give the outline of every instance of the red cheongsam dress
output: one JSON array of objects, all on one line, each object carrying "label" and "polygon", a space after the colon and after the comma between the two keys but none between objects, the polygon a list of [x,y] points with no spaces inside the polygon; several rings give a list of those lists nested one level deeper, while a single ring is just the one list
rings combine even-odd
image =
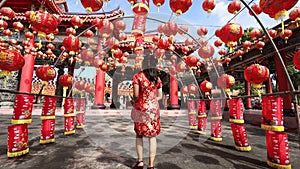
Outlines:
[{"label": "red cheongsam dress", "polygon": [[138,119],[139,120],[134,120],[134,129],[137,135],[148,137],[153,137],[157,136],[160,132],[160,113],[159,104],[157,98],[158,89],[162,87],[162,83],[160,79],[158,77],[158,81],[156,85],[155,83],[149,81],[144,72],[140,72],[136,74],[135,74],[133,78],[133,84],[135,84],[139,85],[139,94],[138,99],[133,110],[134,112],[135,110],[135,116],[139,116],[138,117],[134,119]]}]

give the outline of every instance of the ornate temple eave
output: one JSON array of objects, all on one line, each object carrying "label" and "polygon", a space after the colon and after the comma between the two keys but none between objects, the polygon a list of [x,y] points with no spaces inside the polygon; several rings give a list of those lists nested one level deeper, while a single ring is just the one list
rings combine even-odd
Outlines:
[{"label": "ornate temple eave", "polygon": [[[25,12],[31,9],[32,5],[33,5],[36,7],[42,6],[49,10],[48,11],[48,12],[56,14],[61,14],[65,12],[57,5],[60,4],[65,3],[63,4],[65,7],[67,6],[65,1],[61,0],[60,1],[52,0],[41,1],[37,0],[7,0],[4,5],[5,6],[10,7],[16,12],[24,13]],[[68,11],[68,8],[65,8],[66,12]],[[44,4],[40,3],[43,2],[44,2]]]}]

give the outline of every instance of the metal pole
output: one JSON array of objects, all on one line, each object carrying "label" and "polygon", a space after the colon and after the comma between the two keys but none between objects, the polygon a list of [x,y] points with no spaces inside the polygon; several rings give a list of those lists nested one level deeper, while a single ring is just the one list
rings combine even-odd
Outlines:
[{"label": "metal pole", "polygon": [[7,0],[2,0],[0,4],[0,8],[5,4]]},{"label": "metal pole", "polygon": [[292,81],[289,75],[286,67],[283,60],[281,55],[274,42],[270,35],[263,24],[262,23],[256,14],[252,9],[245,1],[246,0],[241,0],[241,1],[248,9],[248,10],[252,12],[254,17],[257,21],[261,27],[264,32],[267,36],[271,44],[275,50],[276,53],[284,70],[284,72],[287,78],[291,88],[291,96],[294,97],[294,107],[296,115],[297,121],[298,135],[298,139],[299,147],[300,149],[300,111],[299,113],[298,109],[297,102],[298,104],[297,97],[295,94],[292,93],[296,90],[295,89],[293,85]]}]

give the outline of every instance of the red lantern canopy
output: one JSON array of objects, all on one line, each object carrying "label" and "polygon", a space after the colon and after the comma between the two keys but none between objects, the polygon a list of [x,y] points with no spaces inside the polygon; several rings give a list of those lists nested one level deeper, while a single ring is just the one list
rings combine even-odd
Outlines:
[{"label": "red lantern canopy", "polygon": [[298,27],[298,24],[300,20],[300,8],[296,8],[292,10],[289,14],[290,21],[291,20],[292,20],[296,22],[296,26]]},{"label": "red lantern canopy", "polygon": [[259,29],[254,29],[250,31],[249,36],[254,40],[255,40],[261,36],[261,31],[260,33]]},{"label": "red lantern canopy", "polygon": [[94,12],[95,12],[101,9],[103,5],[103,0],[87,0],[89,1],[85,0],[81,0],[81,3],[84,7],[89,13]]},{"label": "red lantern canopy", "polygon": [[79,38],[74,37],[76,36],[71,35],[71,36],[66,37],[63,41],[62,43],[65,48],[66,51],[70,51],[69,52],[70,55],[74,55],[76,53],[74,52],[79,52],[80,49],[82,45],[81,40],[80,42]]},{"label": "red lantern canopy", "polygon": [[48,65],[43,65],[38,67],[37,66],[36,72],[36,76],[40,79],[45,82],[47,82],[51,80],[55,80],[54,79],[56,76],[56,72],[54,68],[52,66]]},{"label": "red lantern canopy", "polygon": [[206,80],[202,81],[204,82],[201,82],[200,86],[200,90],[205,93],[206,96],[209,96],[212,88],[213,87],[212,83]]},{"label": "red lantern canopy", "polygon": [[15,71],[19,70],[24,66],[25,62],[23,56],[18,52],[14,50],[6,49],[0,51],[0,68],[2,71],[2,75],[5,76],[10,75],[11,70],[12,71]]},{"label": "red lantern canopy", "polygon": [[197,29],[197,34],[202,37],[206,35],[208,33],[208,29],[206,27],[202,26]]},{"label": "red lantern canopy", "polygon": [[295,66],[299,71],[300,69],[300,51],[298,51],[298,52],[294,54],[293,62]]},{"label": "red lantern canopy", "polygon": [[235,14],[240,11],[241,7],[241,2],[236,0],[232,1],[228,6],[228,12],[232,14]]},{"label": "red lantern canopy", "polygon": [[180,15],[184,13],[190,8],[192,4],[192,0],[170,0],[170,4],[169,4],[171,9],[176,15]]},{"label": "red lantern canopy", "polygon": [[261,88],[260,82],[261,83],[267,80],[268,77],[269,79],[269,69],[267,67],[257,64],[252,64],[252,65],[246,68],[244,72],[244,76],[245,80],[251,83],[253,83],[253,87],[256,88]]},{"label": "red lantern canopy", "polygon": [[[257,15],[261,14],[262,10],[258,4],[253,4],[251,7],[252,9],[255,13]],[[253,15],[253,14],[250,10],[249,13],[252,17]]]},{"label": "red lantern canopy", "polygon": [[232,76],[227,74],[223,74],[218,78],[217,82],[218,86],[224,89],[225,89],[226,92],[229,96],[230,98],[229,91],[230,93],[230,89],[235,83],[235,78]]},{"label": "red lantern canopy", "polygon": [[212,45],[208,44],[206,45],[204,45],[200,47],[198,51],[198,55],[202,58],[206,59],[207,58],[211,58],[209,57],[213,56],[214,52],[214,49]]},{"label": "red lantern canopy", "polygon": [[73,82],[73,77],[69,74],[63,74],[65,75],[61,75],[58,80],[61,86],[68,87],[72,86]]},{"label": "red lantern canopy", "polygon": [[56,30],[58,23],[59,25],[60,19],[53,15],[47,12],[39,10],[40,11],[27,11],[25,14],[26,17],[28,21],[31,25],[32,30],[38,33],[39,36],[45,37],[46,35],[47,34],[54,33]]},{"label": "red lantern canopy", "polygon": [[202,4],[202,6],[203,10],[209,13],[215,8],[216,4],[216,0],[204,0]]}]

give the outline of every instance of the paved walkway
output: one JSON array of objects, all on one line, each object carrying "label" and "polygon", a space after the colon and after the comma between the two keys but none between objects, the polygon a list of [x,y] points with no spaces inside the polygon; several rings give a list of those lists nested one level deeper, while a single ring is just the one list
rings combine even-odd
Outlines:
[{"label": "paved walkway", "polygon": [[[129,169],[135,162],[136,155],[134,145],[134,135],[132,122],[129,118],[129,111],[111,111],[115,113],[106,113],[99,111],[87,111],[86,121],[86,125],[84,129],[77,129],[74,135],[65,136],[63,133],[63,116],[56,116],[56,130],[55,134],[56,142],[51,144],[41,145],[39,143],[40,128],[41,122],[38,115],[33,115],[33,121],[29,126],[29,144],[30,150],[29,154],[16,158],[7,158],[6,154],[7,148],[7,127],[10,123],[11,116],[4,112],[0,117],[0,149],[0,168],[16,168],[21,169],[25,168],[70,169]],[[163,113],[162,120],[162,132],[158,139],[158,154],[156,160],[156,167],[160,169],[193,169],[210,168],[214,169],[223,168],[256,169],[269,168],[266,163],[267,156],[266,154],[265,131],[254,125],[246,124],[246,129],[248,133],[249,141],[252,147],[252,152],[240,152],[235,150],[230,125],[225,119],[223,122],[223,142],[215,142],[208,139],[209,135],[204,136],[200,136],[193,130],[187,128],[187,118],[181,111],[176,114],[168,112],[169,117]],[[300,168],[300,153],[297,138],[294,133],[289,133],[290,160],[293,168]],[[145,142],[145,155],[147,155],[147,142]],[[147,157],[144,163],[148,163]]]}]

